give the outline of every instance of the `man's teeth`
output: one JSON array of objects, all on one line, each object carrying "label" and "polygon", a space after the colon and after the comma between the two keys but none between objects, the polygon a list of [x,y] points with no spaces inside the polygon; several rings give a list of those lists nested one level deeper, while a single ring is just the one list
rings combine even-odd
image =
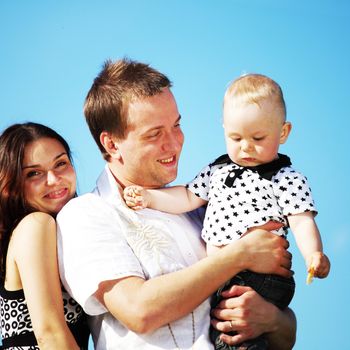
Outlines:
[{"label": "man's teeth", "polygon": [[161,160],[159,161],[162,163],[169,163],[173,161],[174,157],[172,157],[167,159]]}]

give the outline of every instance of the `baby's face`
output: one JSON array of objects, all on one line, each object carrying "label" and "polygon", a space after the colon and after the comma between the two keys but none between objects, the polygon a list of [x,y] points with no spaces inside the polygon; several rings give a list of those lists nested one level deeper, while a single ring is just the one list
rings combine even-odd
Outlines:
[{"label": "baby's face", "polygon": [[231,100],[224,103],[224,126],[226,145],[228,154],[232,161],[242,166],[254,166],[267,163],[277,158],[279,145],[285,142],[289,134],[292,125],[284,120],[282,112],[275,103],[268,100],[261,101],[259,105],[255,103],[240,103],[238,104]]}]

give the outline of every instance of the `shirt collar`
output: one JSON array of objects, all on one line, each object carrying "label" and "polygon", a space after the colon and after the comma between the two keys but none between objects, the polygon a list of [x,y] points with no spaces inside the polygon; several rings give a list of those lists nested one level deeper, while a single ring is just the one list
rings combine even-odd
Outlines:
[{"label": "shirt collar", "polygon": [[292,164],[289,157],[283,154],[278,154],[278,158],[268,163],[250,167],[243,167],[237,164],[231,160],[227,154],[225,154],[216,159],[211,165],[230,164],[234,164],[235,168],[229,173],[225,181],[225,186],[232,187],[234,182],[236,178],[240,176],[244,171],[249,170],[256,172],[262,177],[270,181],[272,178],[281,168],[289,166]]},{"label": "shirt collar", "polygon": [[114,177],[107,163],[104,169],[97,180],[95,192],[96,190],[98,193],[105,201],[114,206],[118,206],[122,204],[124,205],[124,202],[121,197],[120,193],[121,189]]}]

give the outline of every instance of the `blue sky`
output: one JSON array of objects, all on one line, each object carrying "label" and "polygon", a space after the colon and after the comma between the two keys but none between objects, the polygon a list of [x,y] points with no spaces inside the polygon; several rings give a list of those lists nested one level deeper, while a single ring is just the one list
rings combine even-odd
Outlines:
[{"label": "blue sky", "polygon": [[288,118],[293,124],[292,134],[281,150],[292,158],[294,167],[308,176],[319,211],[317,221],[323,237],[325,249],[332,262],[332,272],[326,280],[317,280],[309,286],[305,286],[305,270],[303,261],[290,234],[297,285],[296,295],[291,305],[298,318],[297,350],[341,347],[347,339],[350,286],[347,268],[350,245],[348,217],[350,191],[348,186],[350,117],[348,104],[350,100],[349,82],[350,78],[350,3],[344,0],[329,1],[231,0],[207,1],[181,0],[165,1],[160,0],[38,1],[1,0],[0,8],[0,131],[14,122],[35,121],[49,125],[62,134],[71,145],[78,174],[80,194],[89,191],[104,164],[85,124],[82,109],[84,99],[93,79],[107,58],[117,59],[125,56],[148,63],[168,75],[174,84],[173,90],[182,116],[182,125],[186,138],[179,170],[178,183],[189,181],[207,163],[225,151],[221,121],[222,98],[228,83],[242,73],[253,72],[269,75],[282,85],[287,105]]}]

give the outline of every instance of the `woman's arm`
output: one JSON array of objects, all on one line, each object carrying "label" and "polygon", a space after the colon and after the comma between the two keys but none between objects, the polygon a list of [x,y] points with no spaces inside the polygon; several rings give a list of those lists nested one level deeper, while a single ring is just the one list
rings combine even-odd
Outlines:
[{"label": "woman's arm", "polygon": [[55,220],[47,214],[37,212],[31,214],[24,218],[14,231],[12,243],[14,250],[14,256],[20,277],[32,322],[35,335],[40,349],[60,350],[65,349],[79,349],[65,321],[63,309],[63,302],[57,262],[56,239],[56,227]]},{"label": "woman's arm", "polygon": [[[258,230],[238,241],[223,248],[216,254],[203,259],[192,266],[176,272],[163,275],[146,281],[137,277],[130,277],[101,283],[95,295],[117,319],[130,329],[136,332],[142,333],[154,330],[165,324],[180,318],[188,314],[207,298],[221,285],[232,276],[245,269],[249,269],[256,272],[265,273],[276,273],[290,278],[291,257],[290,253],[286,251],[288,244],[287,240],[262,230]],[[196,293],[193,292],[193,285],[196,285]]]}]

